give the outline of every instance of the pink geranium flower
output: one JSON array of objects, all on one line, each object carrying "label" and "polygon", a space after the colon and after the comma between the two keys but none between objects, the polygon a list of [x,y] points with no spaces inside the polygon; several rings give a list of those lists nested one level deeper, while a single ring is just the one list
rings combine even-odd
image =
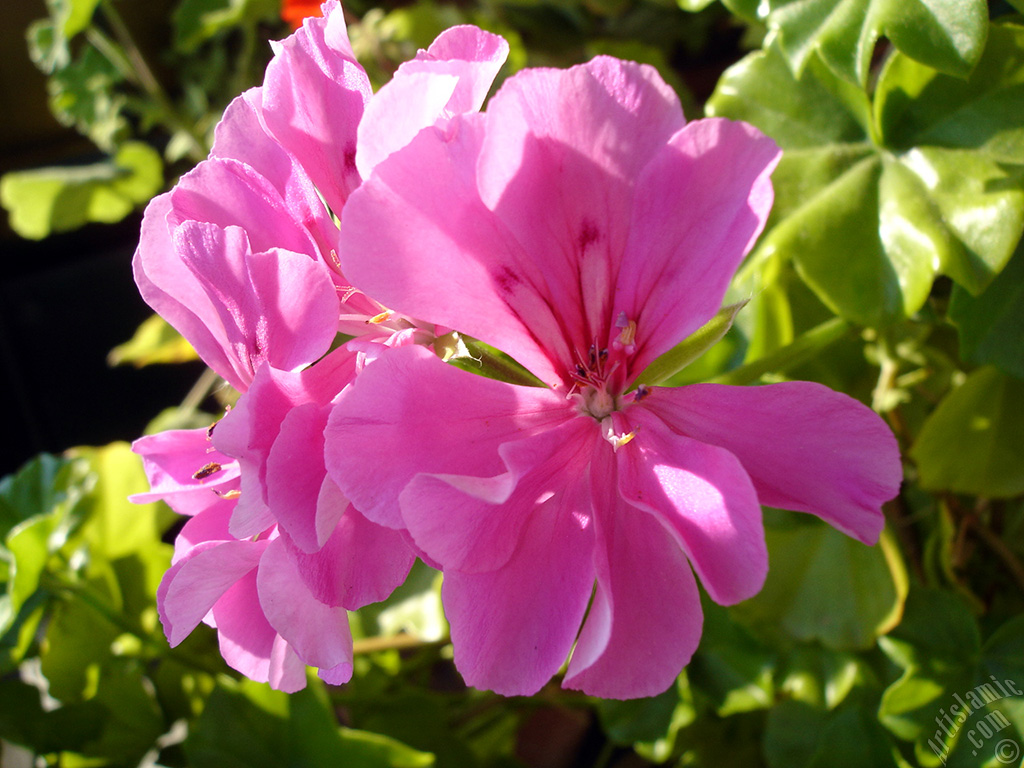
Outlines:
[{"label": "pink geranium flower", "polygon": [[203,619],[217,628],[225,661],[248,676],[288,691],[303,687],[306,664],[318,667],[324,680],[343,683],[352,672],[347,612],[385,598],[405,577],[415,557],[405,534],[370,522],[355,509],[326,474],[323,459],[323,431],[333,399],[357,373],[357,357],[382,345],[364,340],[358,348],[330,350],[339,332],[392,345],[434,342],[434,330],[397,315],[350,286],[339,267],[335,218],[363,176],[425,125],[442,124],[461,111],[478,109],[508,50],[504,39],[473,27],[452,28],[398,70],[394,80],[372,97],[368,78],[352,54],[339,3],[325,3],[323,18],[308,19],[296,33],[277,46],[263,84],[232,101],[217,129],[212,155],[148,205],[133,266],[142,297],[191,342],[205,362],[242,394],[234,410],[210,430],[168,432],[136,441],[153,487],[138,500],[162,498],[192,517],[177,540],[175,560],[160,586],[158,605],[167,636],[176,645]]},{"label": "pink geranium flower", "polygon": [[349,199],[343,212],[340,249],[344,273],[361,289],[399,312],[457,329],[506,351],[533,372],[546,387],[520,387],[458,371],[419,346],[382,354],[338,399],[327,426],[327,472],[370,520],[409,532],[417,545],[445,570],[443,593],[458,667],[469,684],[508,694],[534,693],[570,658],[564,686],[618,699],[651,695],[666,689],[692,655],[701,634],[701,610],[693,569],[714,601],[730,605],[759,591],[768,568],[760,503],[813,513],[864,542],[874,542],[884,522],[879,506],[896,493],[901,475],[895,440],[882,421],[864,405],[817,384],[795,382],[746,389],[702,384],[680,388],[633,387],[643,369],[714,316],[737,267],[764,226],[773,198],[769,177],[780,155],[774,143],[746,124],[714,119],[685,123],[676,96],[649,67],[602,57],[567,71],[531,70],[510,78],[482,114],[455,116],[444,126],[426,130],[385,160]]}]

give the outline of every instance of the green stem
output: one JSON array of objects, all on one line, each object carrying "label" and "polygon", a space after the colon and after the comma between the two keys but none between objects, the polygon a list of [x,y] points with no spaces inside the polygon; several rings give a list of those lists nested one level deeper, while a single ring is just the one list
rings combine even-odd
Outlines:
[{"label": "green stem", "polygon": [[163,113],[168,124],[173,129],[181,132],[189,139],[189,157],[196,162],[202,161],[208,155],[208,149],[203,138],[197,133],[193,125],[179,114],[169,97],[153,73],[120,15],[109,0],[102,0],[101,7],[119,45],[121,51],[95,27],[89,28],[88,38],[118,69],[125,78],[142,89],[158,106]]},{"label": "green stem", "polygon": [[179,411],[185,414],[190,415],[196,412],[203,401],[209,394],[219,379],[219,375],[211,369],[207,368],[192,387],[184,399],[179,407]]}]

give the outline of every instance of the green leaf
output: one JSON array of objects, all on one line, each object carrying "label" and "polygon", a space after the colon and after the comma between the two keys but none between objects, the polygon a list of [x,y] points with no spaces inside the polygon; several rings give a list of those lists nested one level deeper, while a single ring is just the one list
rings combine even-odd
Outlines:
[{"label": "green leaf", "polygon": [[867,547],[819,521],[809,520],[784,527],[767,527],[766,534],[771,565],[765,585],[760,593],[733,609],[744,619],[771,629],[780,628],[790,637],[803,641],[817,640],[826,647],[837,650],[865,649],[898,622],[908,588],[907,575],[897,549],[886,533],[876,547]]},{"label": "green leaf", "polygon": [[85,30],[90,24],[96,8],[101,0],[46,0],[52,18],[63,36],[69,40],[80,32]]},{"label": "green leaf", "polygon": [[879,640],[880,647],[905,672],[885,691],[879,711],[879,721],[899,738],[914,742],[916,757],[922,766],[965,766],[1000,765],[993,757],[1000,740],[1009,739],[1020,745],[1024,727],[1024,692],[1019,685],[1024,676],[1024,617],[1018,616],[1002,626],[983,645],[977,624],[964,604],[949,593],[933,590],[920,590],[909,596],[903,621],[891,634]]},{"label": "green leaf", "polygon": [[710,698],[717,714],[723,717],[737,713],[770,708],[774,701],[774,685],[772,677],[777,661],[774,653],[754,639],[745,628],[735,622],[727,610],[707,599],[703,599],[704,621],[701,643],[688,668],[688,676],[692,686]]},{"label": "green leaf", "polygon": [[948,310],[948,317],[957,326],[960,340],[960,356],[964,361],[978,365],[991,364],[1018,378],[1024,379],[1024,242],[1022,242],[1011,260],[983,293],[975,297],[959,286],[954,287]]},{"label": "green leaf", "polygon": [[224,682],[216,688],[183,746],[193,768],[278,768],[285,766],[343,765],[347,768],[428,768],[433,764],[433,756],[410,748],[385,736],[339,728],[321,683],[314,677],[307,688],[291,696],[245,679],[236,684]]},{"label": "green leaf", "polygon": [[876,766],[880,768],[897,768],[893,745],[885,731],[870,713],[857,706],[845,707],[835,712],[828,712],[798,701],[783,701],[769,713],[765,736],[765,756],[770,768],[861,768],[861,766]]},{"label": "green leaf", "polygon": [[73,62],[53,72],[47,84],[51,111],[62,124],[74,128],[88,137],[104,151],[111,152],[128,134],[128,121],[122,113],[127,98],[114,87],[123,81],[123,76],[111,61],[92,46],[88,46]]},{"label": "green leaf", "polygon": [[610,739],[619,745],[629,745],[641,741],[652,742],[665,736],[672,722],[674,712],[680,701],[678,687],[674,685],[658,696],[623,701],[607,700],[597,700],[597,710],[603,729]]},{"label": "green leaf", "polygon": [[966,77],[977,62],[985,45],[988,15],[985,0],[767,0],[757,4],[756,13],[778,37],[787,60],[795,73],[800,74],[813,55],[818,54],[837,75],[853,83],[866,85],[876,43],[883,36],[906,55],[926,65],[959,77]]},{"label": "green leaf", "polygon": [[698,12],[706,8],[716,0],[677,0],[677,4],[682,10],[690,12]]},{"label": "green leaf", "polygon": [[140,458],[132,452],[129,443],[116,442],[99,448],[80,448],[69,452],[69,456],[85,458],[96,475],[96,481],[82,506],[87,516],[78,533],[87,544],[92,552],[101,554],[104,558],[112,561],[159,546],[162,534],[177,517],[165,505],[156,503],[136,504],[128,501],[130,495],[149,491],[149,483],[143,470]]},{"label": "green leaf", "polygon": [[30,58],[35,65],[45,74],[49,75],[62,68],[66,67],[70,63],[71,55],[66,38],[58,33],[51,19],[41,19],[31,23],[26,32],[26,41]]},{"label": "green leaf", "polygon": [[864,664],[856,654],[834,651],[815,645],[802,645],[794,648],[785,661],[782,678],[778,686],[781,693],[794,699],[823,709],[833,709],[843,702],[856,687],[872,679],[872,675],[866,671]]},{"label": "green leaf", "polygon": [[663,382],[703,355],[708,350],[722,339],[732,326],[737,314],[748,302],[744,301],[720,309],[713,318],[675,347],[654,360],[637,378],[636,385],[656,385]]},{"label": "green leaf", "polygon": [[967,81],[947,76],[900,55],[892,56],[880,76],[875,97],[875,118],[882,142],[896,150],[908,150],[914,146],[928,145],[953,149],[974,149],[995,162],[1024,163],[1024,130],[1020,118],[1021,100],[1024,96],[1024,26],[1006,23],[992,26],[984,55]]},{"label": "green leaf", "polygon": [[[122,631],[82,599],[70,599],[57,603],[46,629],[46,637],[41,655],[42,667],[51,695],[65,703],[81,702],[95,697],[102,666],[109,657],[110,644]],[[82,585],[106,603],[112,602],[108,585],[101,579],[86,582]]]},{"label": "green leaf", "polygon": [[158,315],[153,315],[140,325],[130,340],[113,348],[106,359],[111,366],[130,364],[137,368],[158,363],[181,363],[199,359],[193,347],[177,331]]},{"label": "green leaf", "polygon": [[1024,410],[1019,406],[1024,399],[1024,381],[1006,375],[993,367],[983,367],[973,372],[962,385],[948,394],[926,421],[910,453],[919,468],[921,486],[928,490],[943,490],[994,497],[1011,497],[1024,493]]},{"label": "green leaf", "polygon": [[[1018,81],[1024,80],[1024,30],[1008,25],[991,29],[992,44],[968,83],[935,72],[897,52],[883,74],[873,106],[830,71],[813,60],[796,79],[775,48],[748,57],[725,73],[708,105],[709,113],[747,120],[773,136],[786,151],[773,179],[778,201],[753,261],[767,257],[791,259],[801,277],[830,310],[858,324],[883,327],[919,311],[928,297],[934,276],[944,273],[972,293],[980,293],[1008,261],[1024,230],[1024,167],[1012,164],[1020,137]],[[985,96],[974,102],[971,93]]]},{"label": "green leaf", "polygon": [[122,147],[112,159],[87,166],[46,168],[5,174],[0,180],[0,202],[10,213],[10,225],[20,236],[32,239],[41,239],[53,233],[72,230],[90,222],[112,223],[120,220],[159,191],[163,181],[163,167],[159,154],[147,145],[137,142],[129,142]]},{"label": "green leaf", "polygon": [[0,539],[5,538],[13,526],[34,516],[51,514],[74,505],[81,498],[81,490],[75,486],[75,481],[81,479],[85,470],[84,462],[58,457],[48,454],[41,454],[22,466],[16,474],[6,476],[0,482]]},{"label": "green leaf", "polygon": [[175,48],[182,53],[193,53],[201,44],[234,27],[245,25],[254,25],[260,22],[273,22],[278,20],[281,9],[281,3],[274,0],[183,0],[173,14],[173,20],[175,32]]},{"label": "green leaf", "polygon": [[714,383],[737,385],[752,384],[768,374],[784,374],[791,369],[801,365],[820,354],[830,345],[848,335],[849,326],[842,318],[833,318],[806,332],[789,344],[774,351],[769,355],[752,361],[712,379]]}]

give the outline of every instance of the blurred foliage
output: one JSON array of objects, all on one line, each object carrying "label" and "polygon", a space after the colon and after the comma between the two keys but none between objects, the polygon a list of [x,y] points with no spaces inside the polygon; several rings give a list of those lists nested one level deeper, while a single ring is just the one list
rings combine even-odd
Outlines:
[{"label": "blurred foliage", "polygon": [[[1019,766],[1024,742],[1024,280],[1024,31],[1021,0],[614,0],[496,0],[447,4],[428,1],[377,6],[355,0],[347,5],[352,43],[376,86],[447,25],[471,22],[505,35],[513,49],[503,77],[526,65],[566,66],[602,52],[648,62],[678,90],[689,117],[706,113],[748,120],[772,136],[786,152],[773,180],[777,199],[768,228],[734,282],[727,310],[648,372],[649,381],[749,384],[790,379],[817,380],[869,403],[889,421],[904,452],[906,483],[887,510],[887,529],[879,546],[870,549],[803,515],[765,510],[772,571],[761,595],[729,609],[706,600],[702,645],[673,688],[646,701],[597,701],[550,685],[535,697],[507,699],[465,688],[453,668],[436,573],[421,565],[387,602],[352,615],[357,655],[353,682],[333,689],[311,676],[309,689],[291,697],[239,678],[221,662],[212,632],[201,626],[180,648],[168,649],[156,618],[154,590],[169,560],[175,520],[163,505],[130,505],[124,498],[147,487],[135,457],[121,444],[38,457],[0,484],[0,738],[36,754],[40,766],[344,765],[349,766],[771,766]],[[4,177],[1,196],[17,230],[30,237],[125,216],[206,155],[213,126],[231,97],[259,81],[270,52],[264,41],[287,33],[274,0],[180,0],[160,51],[140,50],[112,0],[49,0],[49,16],[29,30],[29,55],[48,76],[54,115],[91,138],[108,159],[84,167],[21,172]],[[161,321],[151,320],[111,358],[134,366],[190,358],[189,346]],[[212,422],[191,402],[162,414],[152,428]]]}]

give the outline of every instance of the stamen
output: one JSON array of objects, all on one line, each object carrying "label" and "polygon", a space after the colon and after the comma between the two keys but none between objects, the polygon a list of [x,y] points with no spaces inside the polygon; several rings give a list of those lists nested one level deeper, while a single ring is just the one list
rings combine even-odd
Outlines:
[{"label": "stamen", "polygon": [[636,436],[640,429],[639,426],[630,432],[625,434],[617,434],[614,432],[609,419],[605,427],[604,433],[604,437],[612,446],[615,453],[622,447],[631,442]]},{"label": "stamen", "polygon": [[201,481],[206,478],[222,470],[221,464],[214,462],[209,462],[198,470],[192,475],[193,479]]},{"label": "stamen", "polygon": [[624,350],[627,354],[631,354],[635,349],[634,343],[637,329],[637,325],[635,321],[628,318],[623,310],[616,320],[615,326],[621,330],[618,336],[613,342],[612,347],[618,350]]},{"label": "stamen", "polygon": [[341,273],[341,268],[340,259],[336,250],[332,248],[329,253],[330,259],[337,272]]},{"label": "stamen", "polygon": [[634,396],[634,403],[639,402],[649,396],[651,392],[650,388],[644,385],[639,385]]},{"label": "stamen", "polygon": [[226,491],[220,491],[214,490],[215,493],[220,497],[227,500],[231,500],[239,498],[241,496],[241,492],[238,488]]},{"label": "stamen", "polygon": [[382,312],[366,321],[369,324],[380,324],[388,320],[394,313],[390,310],[387,309]]}]

